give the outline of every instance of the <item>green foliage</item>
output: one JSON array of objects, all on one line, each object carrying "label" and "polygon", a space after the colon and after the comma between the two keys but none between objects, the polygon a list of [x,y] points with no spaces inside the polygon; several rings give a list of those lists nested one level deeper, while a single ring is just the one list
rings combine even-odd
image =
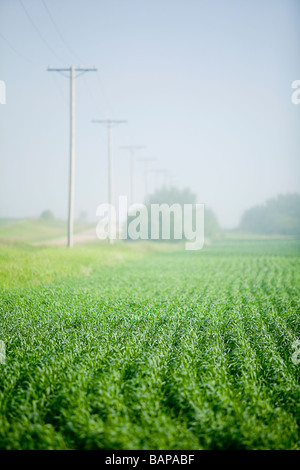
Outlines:
[{"label": "green foliage", "polygon": [[263,205],[257,206],[247,210],[243,215],[240,224],[239,229],[245,232],[265,234],[269,235],[274,234],[300,236],[300,194],[288,194],[286,195],[280,195],[276,198],[270,199]]},{"label": "green foliage", "polygon": [[[19,242],[34,243],[59,238],[66,237],[67,231],[67,225],[66,221],[54,219],[55,220],[40,218],[35,219],[0,219],[0,242],[10,240],[10,241]],[[91,227],[91,224],[81,221],[75,221],[74,226],[74,233],[78,233]]]},{"label": "green foliage", "polygon": [[0,286],[4,288],[14,287],[39,285],[46,283],[50,283],[57,279],[64,279],[72,277],[77,277],[81,279],[90,274],[93,270],[100,266],[110,266],[134,259],[138,259],[155,250],[153,244],[141,245],[134,247],[126,244],[118,246],[117,250],[113,247],[104,243],[97,243],[86,246],[76,246],[71,250],[65,247],[50,247],[42,246],[37,248],[25,244],[5,245],[0,246]]},{"label": "green foliage", "polygon": [[88,219],[88,213],[85,211],[81,211],[79,217],[79,221],[86,222]]},{"label": "green foliage", "polygon": [[[148,197],[147,203],[146,207],[147,207],[146,225],[148,226],[148,239],[151,235],[151,226],[156,226],[159,233],[158,241],[164,240],[162,232],[163,218],[162,212],[159,216],[159,221],[155,222],[151,219],[151,205],[157,204],[161,206],[165,204],[171,208],[174,205],[179,205],[182,209],[182,215],[184,204],[188,204],[195,205],[197,201],[196,196],[188,187],[182,190],[175,187],[168,188],[164,186]],[[218,222],[214,213],[211,209],[206,206],[204,208],[204,234],[206,239],[211,239],[217,237],[221,231]],[[170,236],[167,241],[176,242],[186,239],[183,232],[183,223],[176,221],[173,210],[170,213]],[[133,216],[128,216],[127,221],[127,227],[136,218]],[[182,235],[179,239],[175,237],[176,229],[176,222],[178,230]],[[137,216],[143,220],[144,216],[137,211]],[[194,224],[195,222],[195,210],[194,212]],[[129,234],[128,237],[130,239]]]},{"label": "green foliage", "polygon": [[165,185],[149,196],[148,200],[148,204],[160,204],[164,203],[170,205],[177,203],[182,206],[185,204],[196,204],[196,195],[187,188],[181,190],[175,187],[167,188]]},{"label": "green foliage", "polygon": [[[300,335],[299,308],[300,281],[299,242],[295,240],[284,240],[241,242],[231,240],[209,246],[198,252],[187,252],[175,247],[141,243],[133,245],[102,245],[68,249],[1,248],[1,264],[6,272],[17,269],[13,259],[19,259],[19,267],[29,279],[27,286],[15,282],[14,277],[4,280],[0,294],[0,338],[6,345],[6,365],[0,364],[0,449],[299,449],[299,430],[300,368],[292,362],[292,344]],[[84,276],[77,266],[89,267]],[[30,272],[29,254],[32,258],[33,276]],[[54,274],[49,279],[44,272],[48,270]]]},{"label": "green foliage", "polygon": [[49,210],[45,210],[45,212],[44,210],[40,216],[41,219],[46,220],[54,220],[55,218],[53,212]]},{"label": "green foliage", "polygon": [[221,229],[214,213],[211,209],[206,206],[205,205],[204,212],[204,230],[205,238],[208,239],[213,239],[218,238],[221,234]]}]

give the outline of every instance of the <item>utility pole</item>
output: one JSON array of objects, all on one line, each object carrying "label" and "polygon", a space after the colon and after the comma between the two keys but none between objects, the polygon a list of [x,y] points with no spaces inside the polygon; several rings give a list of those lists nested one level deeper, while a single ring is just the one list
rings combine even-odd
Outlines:
[{"label": "utility pole", "polygon": [[104,120],[93,120],[92,123],[98,123],[106,125],[108,130],[108,187],[109,209],[109,243],[113,245],[113,238],[111,237],[112,231],[112,208],[114,200],[113,195],[113,179],[112,144],[112,129],[113,125],[116,125],[128,122],[125,120],[115,120],[108,119]]},{"label": "utility pole", "polygon": [[156,169],[151,171],[154,173],[155,173],[155,189],[158,190],[165,184],[166,186],[166,178],[160,180],[159,177],[159,175],[165,175],[165,176],[170,173],[166,170],[162,169]]},{"label": "utility pole", "polygon": [[167,189],[168,187],[168,176],[170,176],[170,172],[167,170],[163,170],[161,171],[164,176],[164,185]]},{"label": "utility pole", "polygon": [[[76,72],[80,72],[78,76],[86,72],[97,71],[97,68],[85,68],[71,66],[67,68],[52,68],[48,67],[48,71],[52,72],[53,71],[62,73],[63,75],[70,79],[70,151],[69,174],[69,191],[68,214],[68,246],[70,249],[73,245],[73,236],[74,214],[74,189],[75,167],[75,78],[77,78],[75,75]],[[68,72],[70,74],[65,75],[64,72]]]},{"label": "utility pole", "polygon": [[170,188],[175,185],[175,181],[174,177],[175,177],[177,176],[172,173],[172,172],[168,172],[169,178],[169,186]]},{"label": "utility pole", "polygon": [[136,180],[135,173],[135,162],[136,158],[135,155],[135,151],[140,149],[144,149],[147,147],[143,146],[132,145],[130,146],[124,146],[120,148],[125,149],[126,149],[130,150],[131,154],[131,192],[130,203],[133,204],[136,202],[135,185]]},{"label": "utility pole", "polygon": [[148,201],[148,196],[149,196],[148,192],[149,188],[149,174],[150,170],[149,166],[149,162],[152,161],[156,160],[155,158],[147,157],[138,159],[145,162],[145,201],[146,205]]}]

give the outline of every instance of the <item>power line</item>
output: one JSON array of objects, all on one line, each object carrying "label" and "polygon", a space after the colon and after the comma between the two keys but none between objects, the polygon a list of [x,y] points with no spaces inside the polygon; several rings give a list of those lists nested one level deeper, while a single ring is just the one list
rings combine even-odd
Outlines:
[{"label": "power line", "polygon": [[112,127],[119,124],[128,122],[125,120],[118,120],[107,119],[103,120],[93,120],[92,123],[98,123],[106,125],[108,130],[108,185],[109,207],[109,241],[112,245],[113,241],[113,235],[112,224],[112,217],[113,195],[113,174],[112,151]]},{"label": "power line", "polygon": [[149,193],[148,195],[149,187],[149,174],[151,170],[150,170],[149,166],[149,162],[157,159],[149,157],[145,157],[143,158],[139,158],[140,161],[144,161],[145,163],[145,203],[149,202],[148,201]]},{"label": "power line", "polygon": [[60,95],[64,103],[68,106],[69,106],[69,101],[67,97],[64,93],[59,83],[55,74],[51,74],[51,76],[56,87],[58,92]]},{"label": "power line", "polygon": [[[81,61],[81,59],[71,46],[68,43],[58,27],[56,22],[54,18],[47,5],[45,0],[42,0],[43,5],[52,24],[60,38],[65,45],[69,51],[77,60]],[[107,95],[103,85],[98,74],[95,74],[102,93],[104,99],[111,114],[116,114],[114,111],[110,101]],[[96,100],[100,104],[97,97],[96,99],[90,88],[87,81],[84,78],[84,84],[86,88],[89,95],[89,98],[94,105]]]},{"label": "power line", "polygon": [[[169,172],[167,171],[169,170],[161,169],[158,169],[154,170],[154,171],[158,177],[158,175],[164,175],[164,179],[163,177],[162,182],[161,187],[166,186],[166,177]],[[160,189],[160,187],[157,188]],[[156,182],[157,184],[157,179]]]},{"label": "power line", "polygon": [[108,107],[111,114],[111,115],[115,115],[117,114],[113,108],[110,100],[109,99],[99,76],[99,74],[96,74],[96,77],[103,96],[105,101],[106,101],[107,107]]},{"label": "power line", "polygon": [[60,38],[65,45],[68,49],[71,54],[78,60],[81,61],[80,57],[77,54],[71,47],[66,40],[62,34],[55,21],[45,1],[46,0],[42,0],[42,3],[52,24]]},{"label": "power line", "polygon": [[120,148],[130,150],[131,156],[131,204],[134,204],[135,202],[135,162],[136,158],[135,155],[135,151],[141,149],[145,149],[146,147],[144,146],[136,145],[133,145],[129,146],[123,146]]},{"label": "power line", "polygon": [[2,33],[0,33],[0,37],[4,40],[11,50],[17,54],[20,57],[28,62],[29,62],[36,65],[37,63],[34,61],[25,56],[18,51],[10,42]]},{"label": "power line", "polygon": [[73,245],[73,233],[74,211],[74,187],[75,165],[75,77],[75,72],[79,72],[78,76],[85,72],[94,71],[98,70],[95,68],[84,68],[72,66],[68,68],[48,68],[48,71],[62,72],[68,72],[70,79],[70,158],[69,181],[69,195],[68,218],[68,246],[70,249]]},{"label": "power line", "polygon": [[149,171],[154,174],[154,188],[156,192],[159,188],[160,190],[159,181],[159,175],[160,175],[164,173],[164,170],[158,169],[153,169]]},{"label": "power line", "polygon": [[[74,50],[68,43],[58,27],[56,22],[55,22],[54,18],[47,5],[45,0],[42,0],[43,5],[54,28],[62,41],[68,49],[71,54],[78,60],[81,62],[81,60],[82,60]],[[99,85],[101,89],[102,94],[111,113],[114,114],[110,101],[107,96],[102,83],[98,74],[96,74],[96,77]],[[98,100],[93,94],[86,80],[84,78],[84,84],[86,88],[89,95],[90,100],[94,105],[96,100],[97,102]]]},{"label": "power line", "polygon": [[19,0],[19,2],[21,5],[28,19],[32,26],[33,27],[40,38],[46,46],[59,61],[61,62],[61,58],[58,56],[54,50],[49,44],[43,36],[39,29],[36,25],[31,16],[28,12],[25,6],[22,1],[23,0]]}]

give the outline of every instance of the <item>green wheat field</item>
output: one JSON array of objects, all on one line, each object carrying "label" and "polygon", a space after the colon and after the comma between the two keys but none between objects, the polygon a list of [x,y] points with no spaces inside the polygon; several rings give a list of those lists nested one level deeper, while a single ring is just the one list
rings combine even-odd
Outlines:
[{"label": "green wheat field", "polygon": [[0,449],[174,449],[300,449],[299,429],[300,419],[300,361],[293,361],[293,343],[300,338],[300,241],[295,239],[225,239],[193,252],[185,251],[183,245],[151,243],[96,243],[72,248],[33,246],[17,242],[0,244],[0,339],[6,346],[6,361],[0,365]]}]

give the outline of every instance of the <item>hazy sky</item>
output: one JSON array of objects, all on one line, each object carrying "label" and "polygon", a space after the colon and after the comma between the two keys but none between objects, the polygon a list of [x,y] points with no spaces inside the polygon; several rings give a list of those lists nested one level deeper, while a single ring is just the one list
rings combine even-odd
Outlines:
[{"label": "hazy sky", "polygon": [[[7,103],[0,106],[0,217],[37,217],[45,209],[51,209],[57,217],[67,218],[69,148],[69,80],[60,74],[46,71],[48,66],[65,67],[76,65],[98,68],[98,72],[91,72],[76,78],[76,158],[75,217],[85,210],[94,219],[97,205],[107,201],[107,130],[103,125],[90,123],[92,119],[126,119],[129,123],[116,126],[113,131],[115,196],[129,194],[130,175],[129,152],[119,147],[129,145],[145,145],[137,156],[154,158],[152,169],[165,169],[171,172],[172,182],[181,188],[188,187],[197,194],[198,201],[211,207],[224,227],[236,227],[243,210],[280,193],[300,192],[300,105],[291,104],[292,82],[300,78],[300,0],[26,0],[0,0],[0,79],[6,81]],[[137,163],[137,195],[143,199],[144,161]],[[153,190],[155,182],[153,177],[150,182]]]}]

